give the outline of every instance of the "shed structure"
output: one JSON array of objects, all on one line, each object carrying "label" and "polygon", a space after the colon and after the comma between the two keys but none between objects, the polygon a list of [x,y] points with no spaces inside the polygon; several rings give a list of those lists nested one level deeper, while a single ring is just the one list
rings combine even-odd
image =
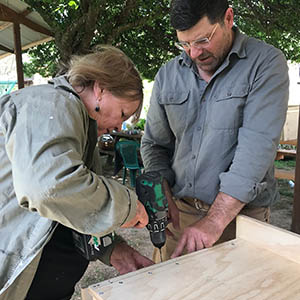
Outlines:
[{"label": "shed structure", "polygon": [[19,89],[24,87],[24,79],[22,57],[22,51],[23,51],[37,45],[53,39],[53,34],[51,29],[38,13],[31,10],[29,6],[26,3],[19,0],[0,0],[0,59],[11,54],[15,54],[16,59],[18,86]]}]

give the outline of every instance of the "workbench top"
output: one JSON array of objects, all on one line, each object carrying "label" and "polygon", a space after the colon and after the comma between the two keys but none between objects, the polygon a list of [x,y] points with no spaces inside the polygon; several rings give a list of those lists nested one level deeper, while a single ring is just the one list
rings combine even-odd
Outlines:
[{"label": "workbench top", "polygon": [[300,299],[300,237],[293,233],[246,217],[240,216],[237,221],[237,239],[225,243],[146,268],[93,285],[82,291],[83,300],[115,300],[119,299],[134,300],[192,300],[196,299],[211,300],[233,300],[260,299],[285,300]]}]

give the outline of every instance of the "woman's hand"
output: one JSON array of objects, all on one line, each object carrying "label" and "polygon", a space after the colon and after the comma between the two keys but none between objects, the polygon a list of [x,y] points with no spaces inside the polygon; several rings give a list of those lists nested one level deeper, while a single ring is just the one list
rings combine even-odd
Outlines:
[{"label": "woman's hand", "polygon": [[110,262],[115,269],[121,274],[123,274],[137,270],[154,264],[153,261],[142,255],[134,249],[129,246],[124,242],[116,245],[111,255]]},{"label": "woman's hand", "polygon": [[148,223],[149,222],[147,213],[142,203],[138,200],[137,201],[137,208],[135,217],[129,221],[125,223],[120,227],[123,228],[130,228],[132,227],[137,228],[141,228],[145,227]]}]

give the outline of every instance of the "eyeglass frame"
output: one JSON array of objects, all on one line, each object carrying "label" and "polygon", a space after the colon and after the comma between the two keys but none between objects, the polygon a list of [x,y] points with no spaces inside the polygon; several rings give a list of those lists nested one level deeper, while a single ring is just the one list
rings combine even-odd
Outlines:
[{"label": "eyeglass frame", "polygon": [[[175,46],[180,50],[186,51],[191,49],[191,47],[195,47],[197,49],[202,49],[208,47],[215,33],[217,28],[219,25],[219,23],[217,23],[213,29],[209,37],[202,38],[195,40],[191,42],[181,42],[177,41],[175,42]],[[202,44],[201,46],[194,44],[198,42],[198,43],[201,42]]]}]

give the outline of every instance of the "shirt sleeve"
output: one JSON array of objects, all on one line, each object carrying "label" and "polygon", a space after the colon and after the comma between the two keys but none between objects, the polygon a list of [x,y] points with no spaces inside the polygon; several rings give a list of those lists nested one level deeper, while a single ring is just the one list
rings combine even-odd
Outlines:
[{"label": "shirt sleeve", "polygon": [[171,160],[173,155],[175,140],[173,133],[169,126],[167,117],[163,105],[159,105],[160,91],[158,76],[157,76],[153,87],[150,101],[150,105],[145,126],[145,132],[142,139],[141,148],[141,153],[144,166],[146,171],[158,171],[168,181],[171,186],[173,186],[175,179],[175,175],[171,167]]},{"label": "shirt sleeve", "polygon": [[[23,208],[83,233],[99,235],[104,235],[115,230],[135,215],[137,197],[135,193],[115,181],[99,176],[85,165],[84,158],[86,154],[88,126],[88,116],[84,107],[78,99],[74,100],[75,96],[69,93],[63,94],[54,91],[51,95],[47,94],[44,98],[40,95],[30,95],[30,97],[24,97],[22,105],[15,105],[16,122],[11,122],[11,132],[7,140],[6,148],[12,164],[12,171],[14,187],[19,204]],[[21,92],[18,97],[23,97]]]},{"label": "shirt sleeve", "polygon": [[263,180],[267,172],[275,172],[272,168],[282,129],[285,121],[288,104],[289,78],[286,60],[280,51],[271,46],[258,70],[255,78],[252,83],[246,102],[243,113],[243,123],[238,133],[238,142],[235,154],[229,170],[220,174],[220,191],[225,193],[246,203],[253,201],[257,195],[266,189],[267,183]]}]

